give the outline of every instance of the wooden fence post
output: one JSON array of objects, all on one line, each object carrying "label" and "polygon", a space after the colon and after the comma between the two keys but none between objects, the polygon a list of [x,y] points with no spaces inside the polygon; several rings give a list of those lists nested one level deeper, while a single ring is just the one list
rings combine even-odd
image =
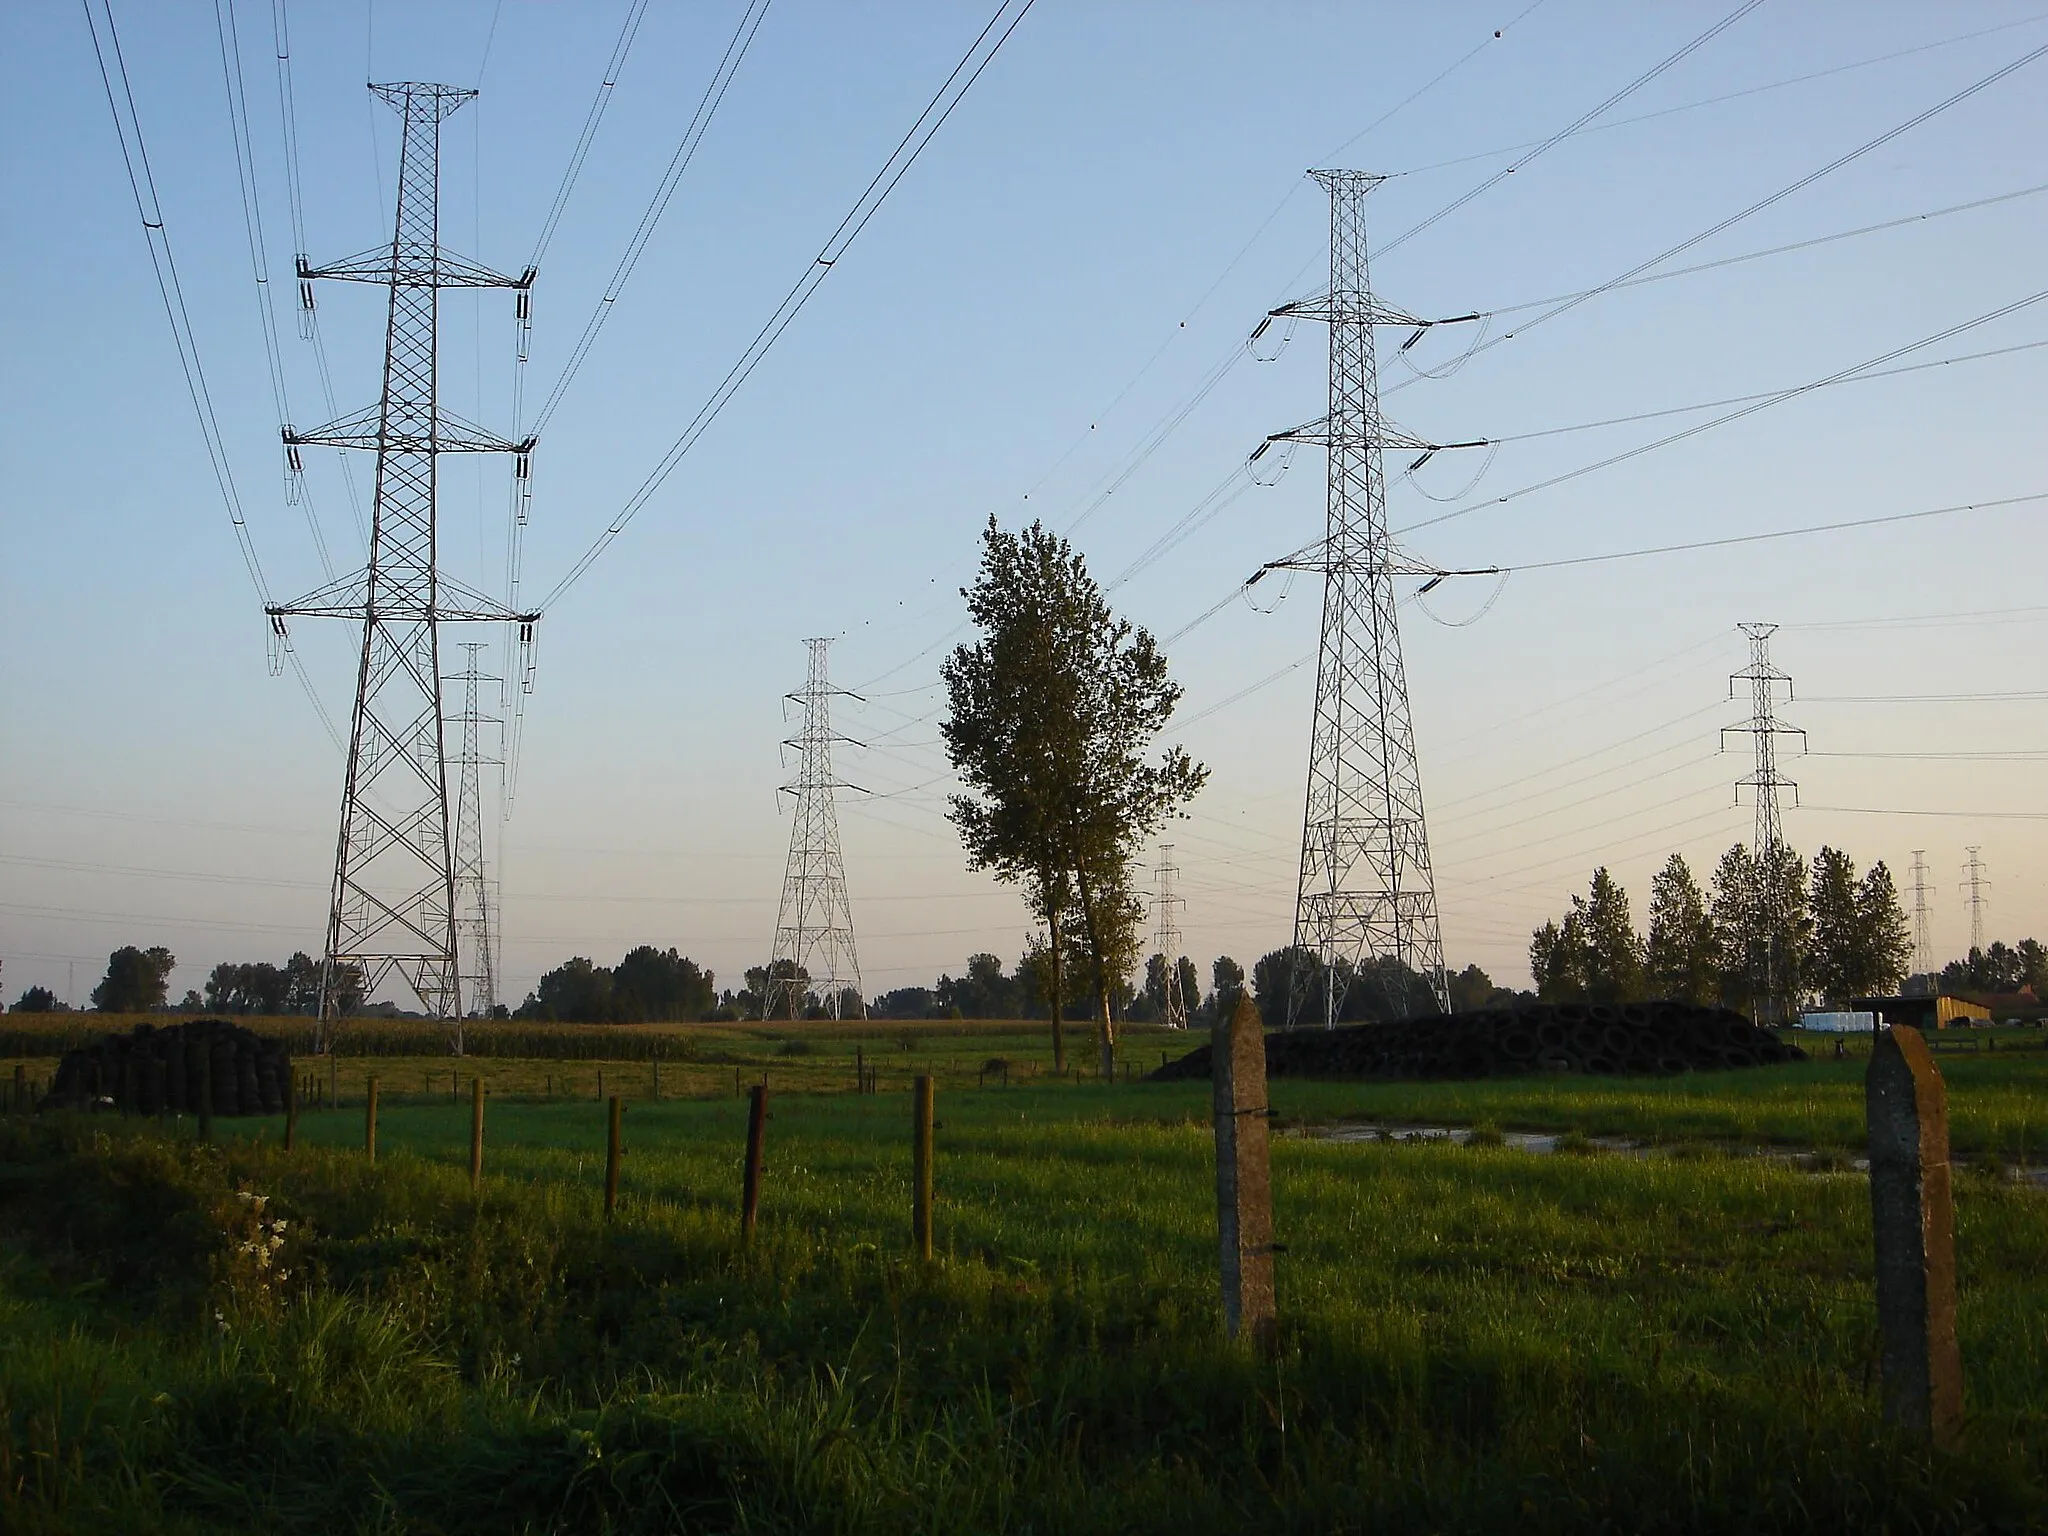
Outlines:
[{"label": "wooden fence post", "polygon": [[1254,1003],[1243,997],[1228,1018],[1219,1017],[1212,1031],[1211,1061],[1222,1287],[1226,1330],[1231,1338],[1248,1338],[1260,1353],[1270,1355],[1277,1347],[1267,1089],[1263,1024]]},{"label": "wooden fence post", "polygon": [[596,1097],[601,1101],[605,1098],[604,1083],[604,1074],[601,1067],[597,1071],[597,1080]]},{"label": "wooden fence post", "polygon": [[374,1075],[367,1077],[366,1088],[365,1148],[368,1161],[374,1164],[377,1154],[377,1123],[379,1096],[379,1079]]},{"label": "wooden fence post", "polygon": [[604,1200],[604,1218],[609,1222],[614,1216],[618,1191],[623,1103],[619,1096],[611,1096],[608,1107],[608,1132]]},{"label": "wooden fence post", "polygon": [[1887,1421],[1945,1447],[1954,1445],[1962,1423],[1962,1374],[1956,1327],[1957,1290],[1945,1086],[1921,1033],[1909,1027],[1893,1026],[1876,1035],[1865,1079],[1877,1302],[1881,1334],[1883,1410]]},{"label": "wooden fence post", "polygon": [[742,1223],[742,1243],[751,1244],[757,1222],[761,1183],[768,1091],[764,1084],[749,1090],[749,1118],[743,1180]]},{"label": "wooden fence post", "polygon": [[295,1151],[298,1113],[298,1086],[296,1073],[289,1073],[287,1077],[285,1087],[285,1117],[284,1150],[288,1153]]},{"label": "wooden fence post", "polygon": [[483,1164],[485,1107],[484,1087],[480,1075],[472,1078],[470,1156],[470,1184],[473,1195],[480,1191]]},{"label": "wooden fence post", "polygon": [[919,1258],[928,1262],[933,1256],[933,1134],[934,1082],[930,1074],[919,1074],[914,1081],[913,1166],[913,1237]]}]

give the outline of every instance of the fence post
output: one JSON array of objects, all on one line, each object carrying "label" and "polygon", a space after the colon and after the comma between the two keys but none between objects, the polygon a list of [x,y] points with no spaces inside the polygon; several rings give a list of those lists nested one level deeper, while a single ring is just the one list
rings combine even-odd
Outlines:
[{"label": "fence post", "polygon": [[199,1086],[198,1135],[201,1142],[210,1142],[212,1134],[213,1092],[213,1077],[210,1049],[203,1054]]},{"label": "fence post", "polygon": [[658,1102],[661,1097],[660,1074],[660,1061],[658,1057],[653,1060],[652,1067],[652,1091],[651,1096],[653,1101]]},{"label": "fence post", "polygon": [[1877,1303],[1881,1333],[1883,1412],[1887,1421],[1944,1447],[1954,1445],[1962,1423],[1962,1372],[1956,1328],[1957,1290],[1945,1086],[1920,1031],[1895,1025],[1876,1035],[1865,1079]]},{"label": "fence post", "polygon": [[[863,1048],[857,1044],[856,1049],[856,1094],[862,1094],[866,1093],[866,1073]],[[21,1069],[17,1068],[17,1074]]]},{"label": "fence post", "polygon": [[295,1151],[298,1113],[298,1086],[296,1073],[287,1073],[285,1089],[285,1117],[284,1150],[288,1153]]},{"label": "fence post", "polygon": [[1222,1289],[1226,1330],[1231,1338],[1249,1338],[1260,1353],[1270,1355],[1277,1348],[1266,1067],[1262,1020],[1250,998],[1242,998],[1227,1019],[1219,1017],[1212,1029],[1211,1063]]},{"label": "fence post", "polygon": [[331,1041],[329,1047],[329,1108],[336,1109],[340,1107],[340,1102],[338,1087],[338,1059],[334,1054]]},{"label": "fence post", "polygon": [[933,1131],[934,1081],[930,1074],[920,1074],[914,1080],[913,1167],[913,1237],[919,1258],[928,1262],[933,1256]]},{"label": "fence post", "polygon": [[602,1068],[597,1069],[597,1083],[596,1096],[600,1101],[605,1098],[604,1083],[604,1076]]},{"label": "fence post", "polygon": [[379,1093],[379,1079],[372,1075],[367,1078],[366,1087],[365,1149],[368,1161],[375,1163],[377,1152],[377,1124]]},{"label": "fence post", "polygon": [[742,1226],[742,1243],[751,1244],[757,1222],[761,1182],[768,1090],[763,1084],[749,1090],[749,1119],[743,1181]]},{"label": "fence post", "polygon": [[621,1152],[622,1100],[617,1096],[611,1096],[608,1107],[608,1132],[603,1214],[608,1222],[613,1218],[616,1206]]},{"label": "fence post", "polygon": [[485,1108],[484,1086],[479,1075],[472,1079],[470,1155],[470,1184],[473,1195],[480,1191],[483,1163]]}]

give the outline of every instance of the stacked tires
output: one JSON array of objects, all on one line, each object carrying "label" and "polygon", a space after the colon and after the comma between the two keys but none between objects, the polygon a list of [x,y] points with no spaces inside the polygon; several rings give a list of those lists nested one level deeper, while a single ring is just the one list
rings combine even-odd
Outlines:
[{"label": "stacked tires", "polygon": [[[1464,1079],[1565,1071],[1600,1076],[1668,1074],[1691,1070],[1727,1070],[1805,1059],[1805,1055],[1731,1010],[1670,1002],[1635,1004],[1537,1004],[1397,1022],[1275,1032],[1266,1037],[1269,1076],[1399,1079]],[[1156,1081],[1209,1076],[1207,1045],[1151,1074]]]},{"label": "stacked tires", "polygon": [[44,1103],[50,1107],[109,1107],[140,1114],[197,1113],[210,1087],[210,1113],[227,1116],[282,1113],[292,1065],[284,1044],[227,1021],[201,1019],[163,1028],[139,1023],[129,1035],[111,1035],[101,1042],[69,1052],[62,1059]]}]

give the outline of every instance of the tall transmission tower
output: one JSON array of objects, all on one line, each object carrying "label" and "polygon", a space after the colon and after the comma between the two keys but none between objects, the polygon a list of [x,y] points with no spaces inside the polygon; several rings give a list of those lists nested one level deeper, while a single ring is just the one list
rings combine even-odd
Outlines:
[{"label": "tall transmission tower", "polygon": [[780,788],[795,797],[796,806],[762,1017],[799,1016],[810,993],[817,992],[829,1017],[841,1018],[844,990],[853,989],[858,1018],[866,1015],[838,830],[834,792],[840,788],[859,789],[834,778],[831,749],[835,741],[853,742],[832,732],[829,702],[834,695],[861,697],[829,685],[827,661],[828,638],[806,639],[810,651],[806,687],[784,697],[803,706],[801,733],[783,744],[801,751],[797,781]]},{"label": "tall transmission tower", "polygon": [[1159,861],[1155,867],[1156,952],[1163,957],[1165,965],[1164,1023],[1171,1029],[1187,1028],[1187,1007],[1180,980],[1178,960],[1181,950],[1181,938],[1178,927],[1178,914],[1185,906],[1185,899],[1176,893],[1176,882],[1179,871],[1172,858],[1174,844],[1160,844]]},{"label": "tall transmission tower", "polygon": [[1763,972],[1758,989],[1762,1015],[1774,1019],[1780,1015],[1780,982],[1788,974],[1781,921],[1788,895],[1780,888],[1784,871],[1780,790],[1790,790],[1797,805],[1797,783],[1781,774],[1776,767],[1775,741],[1779,735],[1798,735],[1803,749],[1806,732],[1775,717],[1778,684],[1783,684],[1788,702],[1792,696],[1791,676],[1773,667],[1768,644],[1778,625],[1746,622],[1738,626],[1750,644],[1750,666],[1730,677],[1730,699],[1734,698],[1737,682],[1751,685],[1752,717],[1740,725],[1722,728],[1722,741],[1731,732],[1751,735],[1753,747],[1753,771],[1736,783],[1737,801],[1744,786],[1752,789],[1755,817],[1751,852],[1762,872],[1766,929],[1761,957]]},{"label": "tall transmission tower", "polygon": [[320,444],[375,452],[376,476],[367,566],[292,603],[267,609],[279,637],[291,616],[337,617],[361,622],[362,634],[321,985],[321,1044],[353,978],[366,998],[395,973],[435,1019],[461,1017],[455,877],[438,626],[457,621],[511,622],[529,647],[537,614],[517,612],[454,581],[438,569],[436,502],[438,456],[452,452],[530,454],[534,441],[509,442],[442,409],[437,390],[438,294],[444,288],[531,288],[534,272],[510,277],[444,250],[437,239],[440,124],[476,92],[407,81],[368,87],[402,118],[395,219],[390,243],[320,268],[299,257],[301,305],[311,307],[314,281],[325,279],[375,284],[387,290],[383,386],[378,403],[306,433],[283,427],[286,447]]},{"label": "tall transmission tower", "polygon": [[[1450,321],[1424,321],[1377,300],[1370,288],[1364,200],[1383,178],[1356,170],[1313,171],[1330,197],[1330,282],[1326,293],[1274,309],[1266,319],[1318,319],[1329,325],[1327,414],[1317,421],[1274,435],[1252,457],[1274,442],[1307,442],[1327,448],[1326,536],[1309,550],[1271,567],[1315,571],[1324,577],[1321,635],[1293,943],[1321,961],[1323,1024],[1335,1027],[1348,985],[1371,961],[1394,958],[1422,977],[1446,1012],[1449,1004],[1434,883],[1396,610],[1395,577],[1438,572],[1398,552],[1388,531],[1383,453],[1387,448],[1434,452],[1473,444],[1432,444],[1387,423],[1379,412],[1374,331],[1383,324],[1419,328]],[[1289,1021],[1294,1023],[1309,998],[1299,959],[1290,980]],[[1406,988],[1393,987],[1384,1002],[1395,1017],[1407,1012]]]},{"label": "tall transmission tower", "polygon": [[1968,845],[1967,850],[1970,856],[1966,866],[1966,878],[1961,888],[1968,896],[1970,912],[1970,946],[1972,953],[1981,952],[1984,947],[1984,892],[1990,888],[1991,882],[1983,877],[1983,865],[1980,857],[1981,845]]},{"label": "tall transmission tower", "polygon": [[1925,861],[1925,849],[1914,850],[1911,871],[1913,882],[1913,921],[1914,971],[1925,976],[1935,969],[1932,949],[1926,879],[1928,871]]},{"label": "tall transmission tower", "polygon": [[[484,856],[481,771],[486,762],[501,762],[500,758],[485,759],[481,749],[482,726],[501,724],[496,718],[482,715],[479,709],[479,683],[501,681],[479,671],[478,658],[483,642],[462,642],[468,660],[464,671],[446,680],[463,683],[455,852],[459,978],[467,1010],[489,1019],[497,1002],[493,923],[496,906]],[[455,1020],[454,1052],[463,1054],[462,1020]]]}]

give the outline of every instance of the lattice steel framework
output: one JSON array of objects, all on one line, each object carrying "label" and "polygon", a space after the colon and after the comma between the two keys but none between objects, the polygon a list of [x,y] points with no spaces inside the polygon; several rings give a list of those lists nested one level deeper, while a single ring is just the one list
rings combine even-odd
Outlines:
[{"label": "lattice steel framework", "polygon": [[[455,828],[456,924],[459,979],[467,1010],[482,1018],[490,1017],[497,1003],[493,921],[496,907],[484,850],[481,774],[484,765],[502,760],[483,756],[482,729],[502,722],[480,712],[479,683],[502,681],[479,670],[478,661],[483,642],[462,642],[468,660],[464,671],[446,680],[463,684],[459,781]],[[457,1018],[454,1044],[457,1055],[463,1052],[461,1021]]]},{"label": "lattice steel framework", "polygon": [[831,746],[851,739],[833,734],[829,702],[834,695],[860,697],[829,684],[827,655],[830,639],[814,638],[805,641],[810,653],[806,687],[785,697],[803,706],[801,733],[783,744],[800,751],[799,777],[780,791],[795,796],[796,807],[767,985],[764,991],[763,1018],[800,1015],[810,995],[816,993],[830,1017],[841,1018],[845,990],[854,991],[859,1018],[866,1014],[838,832],[835,793],[840,788],[858,789],[835,779]]},{"label": "lattice steel framework", "polygon": [[1985,902],[1984,893],[1993,883],[1984,877],[1981,856],[1981,845],[1968,845],[1969,859],[1965,867],[1966,877],[1961,888],[1968,898],[1970,914],[1970,948],[1973,953],[1982,951],[1985,942],[1984,912]]},{"label": "lattice steel framework", "polygon": [[1753,790],[1754,824],[1751,852],[1762,873],[1762,897],[1767,926],[1762,952],[1761,1016],[1774,1019],[1781,1015],[1780,979],[1789,969],[1781,952],[1785,936],[1779,921],[1787,906],[1786,894],[1778,888],[1784,865],[1780,793],[1789,790],[1798,804],[1798,783],[1780,773],[1776,765],[1775,740],[1780,736],[1799,736],[1803,749],[1806,732],[1775,717],[1778,686],[1783,683],[1787,702],[1793,697],[1791,676],[1773,666],[1768,644],[1778,625],[1746,622],[1738,626],[1750,644],[1750,667],[1730,676],[1730,699],[1734,698],[1737,683],[1748,683],[1751,691],[1752,717],[1740,725],[1722,728],[1722,740],[1730,733],[1750,734],[1753,746],[1753,771],[1736,783],[1737,802],[1744,787]]},{"label": "lattice steel framework", "polygon": [[1913,928],[1912,932],[1914,951],[1913,968],[1916,974],[1929,974],[1935,969],[1934,965],[1926,880],[1928,868],[1925,862],[1925,849],[1914,850],[1911,871],[1913,882]]},{"label": "lattice steel framework", "polygon": [[1177,894],[1176,883],[1179,871],[1172,857],[1175,844],[1160,844],[1159,861],[1155,867],[1156,951],[1165,961],[1163,1021],[1168,1028],[1183,1029],[1187,1028],[1187,1009],[1179,971],[1181,940],[1178,925],[1178,913],[1185,908],[1185,899]]},{"label": "lattice steel framework", "polygon": [[[1388,530],[1383,452],[1389,448],[1433,451],[1472,444],[1432,444],[1387,423],[1379,412],[1374,331],[1380,325],[1419,327],[1432,324],[1380,302],[1370,289],[1365,211],[1366,194],[1384,178],[1355,170],[1313,171],[1330,197],[1330,280],[1327,293],[1273,310],[1272,317],[1320,319],[1328,325],[1328,414],[1268,441],[1320,443],[1328,453],[1326,537],[1309,552],[1271,567],[1319,571],[1325,579],[1321,634],[1293,943],[1321,960],[1323,1024],[1336,1026],[1346,985],[1374,959],[1395,958],[1426,980],[1441,1008],[1449,1008],[1444,960],[1419,771],[1396,610],[1395,577],[1438,573],[1396,551]],[[1289,1020],[1293,1022],[1308,999],[1299,964],[1290,987]],[[1407,1012],[1406,988],[1393,988],[1383,1002],[1395,1017]]]},{"label": "lattice steel framework", "polygon": [[529,646],[537,614],[520,614],[451,580],[437,569],[436,458],[451,451],[516,453],[522,468],[534,442],[512,443],[443,410],[437,392],[438,293],[446,287],[530,288],[534,273],[510,277],[443,250],[438,241],[439,125],[476,92],[409,81],[369,87],[403,119],[394,231],[390,243],[322,268],[299,257],[301,302],[310,308],[315,279],[381,284],[388,292],[383,389],[377,404],[306,433],[284,426],[286,449],[319,443],[377,454],[369,557],[363,570],[268,612],[279,635],[288,616],[348,617],[363,624],[321,990],[322,1041],[339,1003],[344,967],[359,968],[365,998],[395,973],[433,1018],[459,1018],[462,1013],[454,842],[451,827],[438,628],[445,621],[511,621]]}]

